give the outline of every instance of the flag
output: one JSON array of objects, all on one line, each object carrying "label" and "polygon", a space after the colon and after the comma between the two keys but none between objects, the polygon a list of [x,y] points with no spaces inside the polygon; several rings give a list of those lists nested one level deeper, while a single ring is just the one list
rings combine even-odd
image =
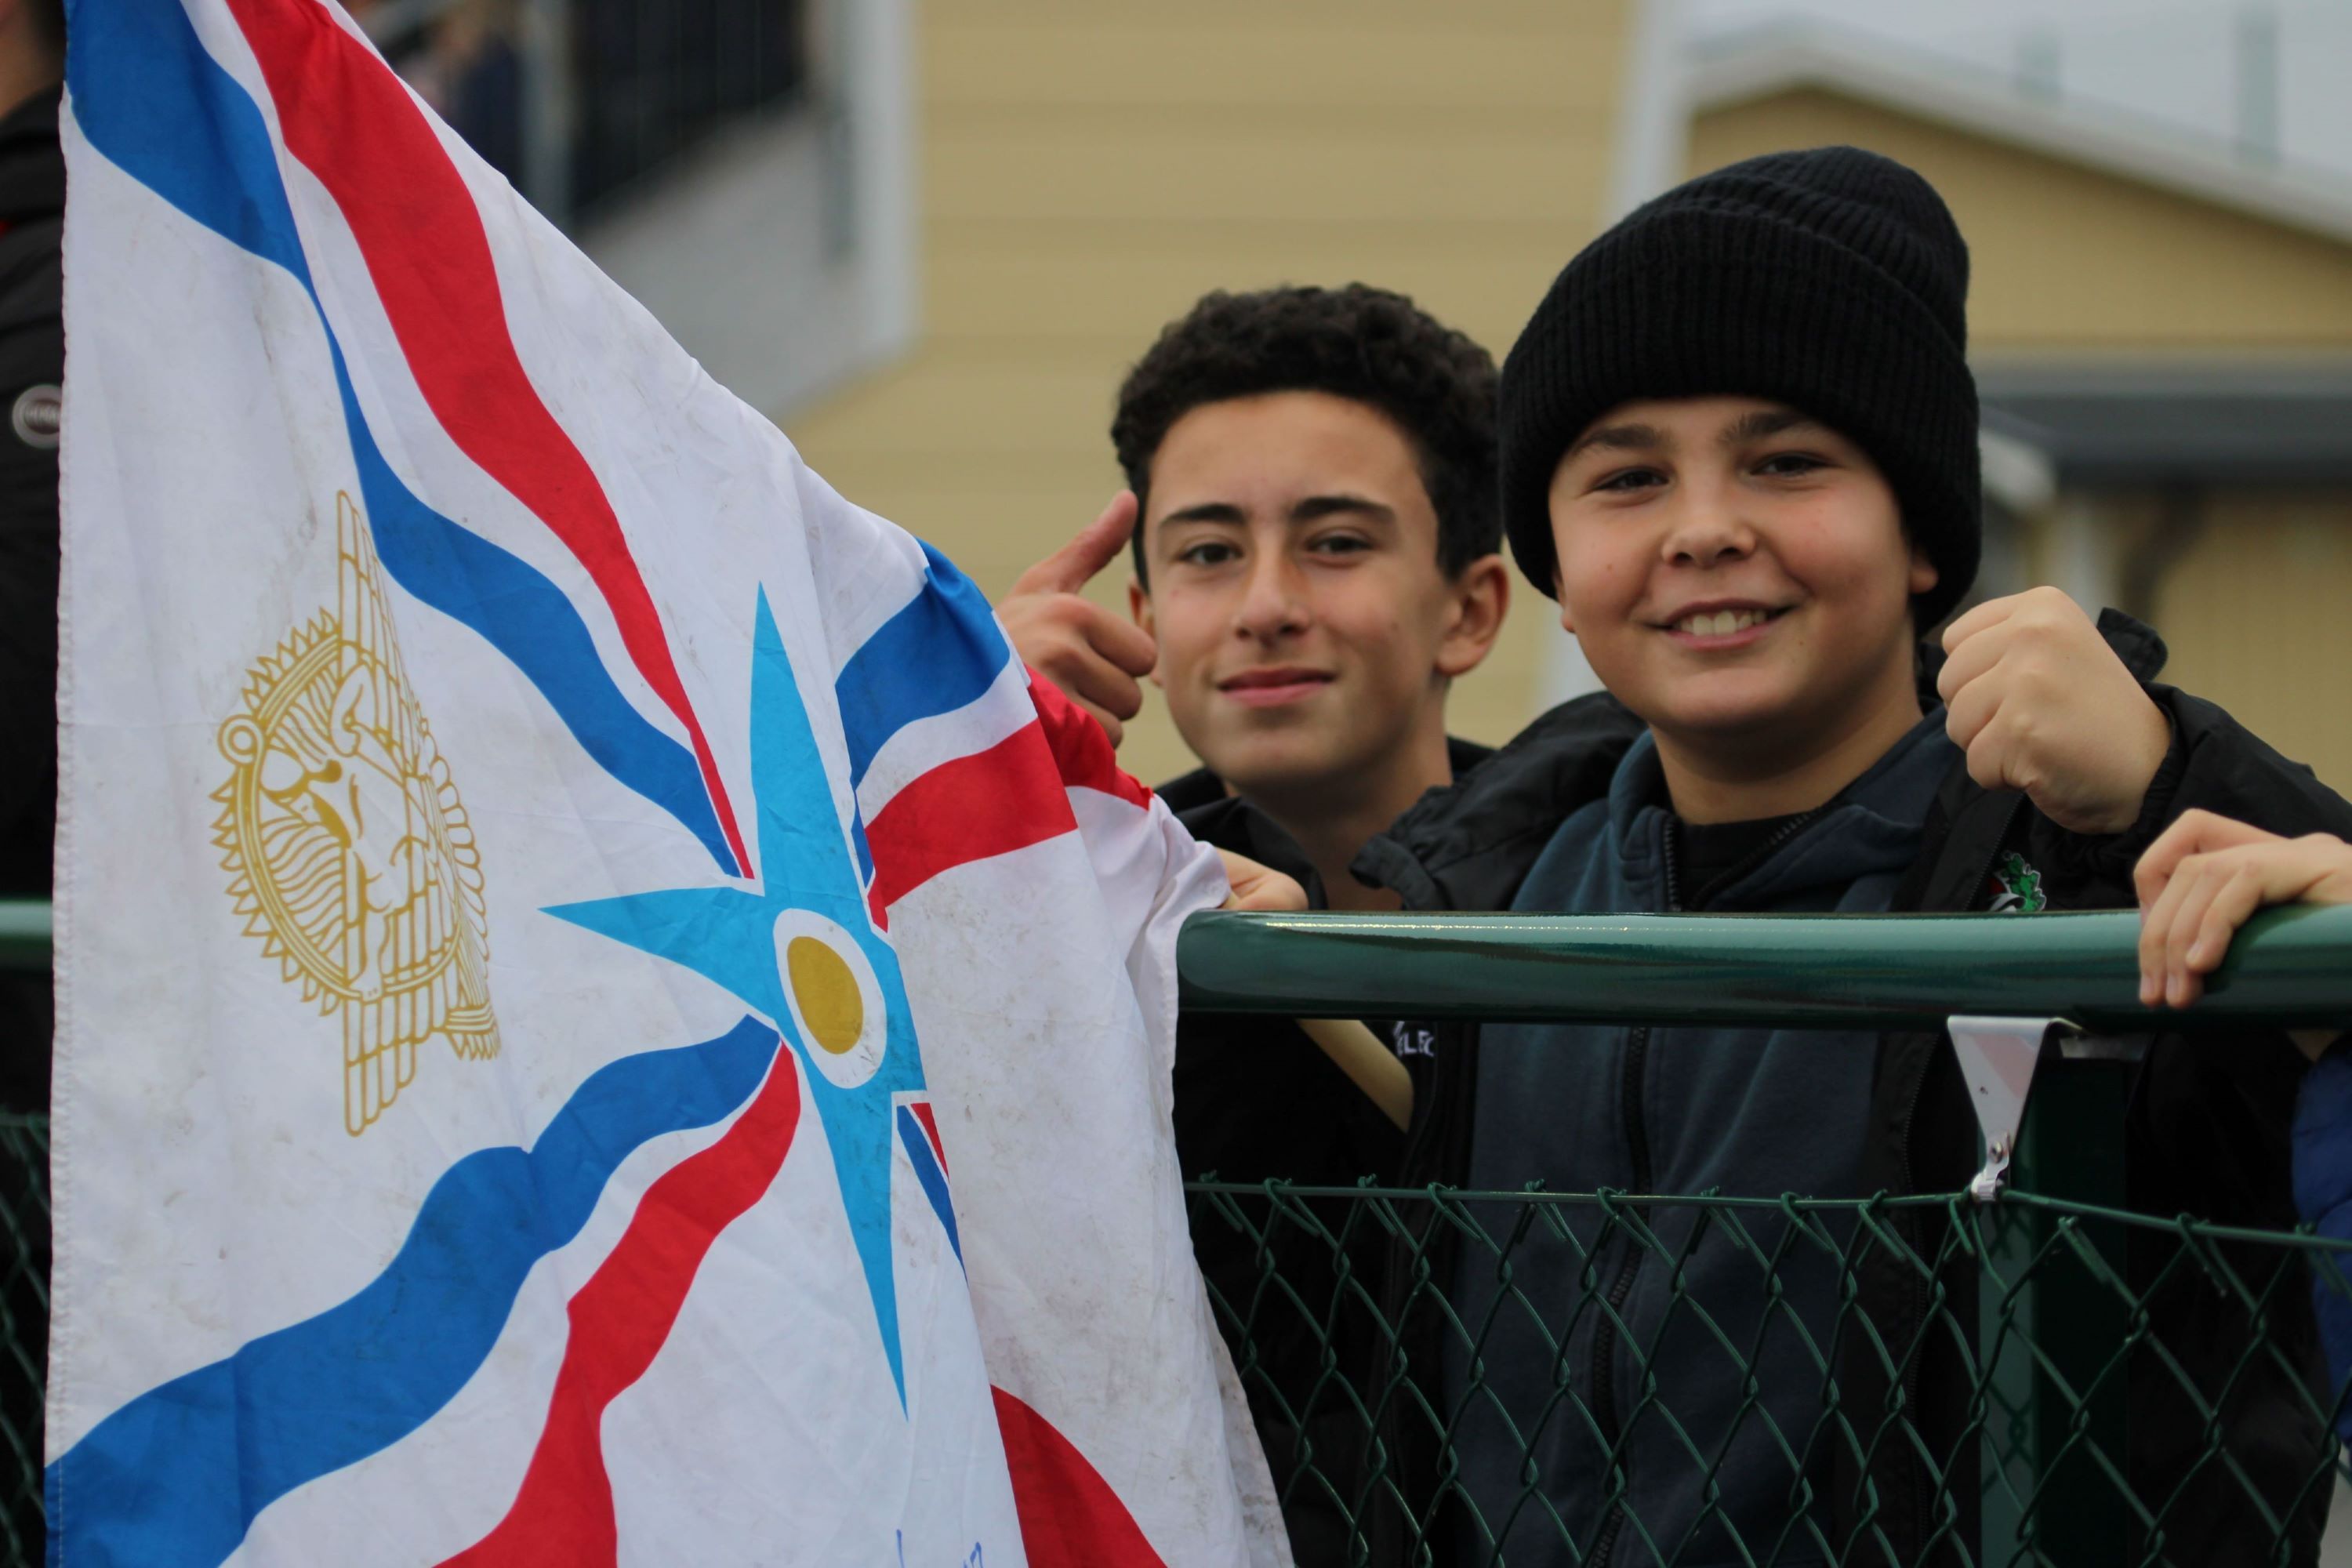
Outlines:
[{"label": "flag", "polygon": [[935,552],[840,498],[423,109],[336,7],[313,0],[76,0],[64,123],[68,169],[55,1190],[58,1219],[47,1477],[53,1564],[430,1563],[1220,1564],[1286,1562],[1266,1479],[1192,1261],[1168,1124],[1175,925],[1223,893],[1217,863],[1114,763],[1099,731],[1019,666],[976,590]]}]

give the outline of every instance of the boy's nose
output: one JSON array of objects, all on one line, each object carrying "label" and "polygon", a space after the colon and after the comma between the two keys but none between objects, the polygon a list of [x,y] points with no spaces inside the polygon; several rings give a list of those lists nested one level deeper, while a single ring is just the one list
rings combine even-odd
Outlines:
[{"label": "boy's nose", "polygon": [[1297,572],[1278,552],[1263,553],[1251,568],[1244,597],[1235,618],[1236,632],[1262,642],[1271,642],[1303,630],[1308,619]]},{"label": "boy's nose", "polygon": [[1663,556],[1672,563],[1707,566],[1752,554],[1757,543],[1754,530],[1734,506],[1712,500],[1699,500],[1682,508],[1663,541]]}]

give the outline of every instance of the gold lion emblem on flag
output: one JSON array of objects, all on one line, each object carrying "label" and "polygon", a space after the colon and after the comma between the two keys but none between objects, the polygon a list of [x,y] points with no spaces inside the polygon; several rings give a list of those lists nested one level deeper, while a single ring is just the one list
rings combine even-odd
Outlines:
[{"label": "gold lion emblem on flag", "polygon": [[439,1033],[462,1058],[488,1059],[500,1047],[487,985],[488,939],[482,863],[466,812],[404,669],[368,527],[350,496],[338,494],[339,605],[293,631],[249,670],[245,710],[223,722],[216,742],[234,771],[214,797],[225,806],[215,826],[236,909],[290,983],[342,1022],[344,1126],[355,1137],[374,1121],[415,1076],[418,1045]]}]

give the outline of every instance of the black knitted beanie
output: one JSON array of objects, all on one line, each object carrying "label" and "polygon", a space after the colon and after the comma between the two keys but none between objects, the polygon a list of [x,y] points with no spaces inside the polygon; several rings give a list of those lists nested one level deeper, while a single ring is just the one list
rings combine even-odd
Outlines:
[{"label": "black knitted beanie", "polygon": [[1853,147],[1833,147],[1759,156],[1694,179],[1640,207],[1583,249],[1560,273],[1508,355],[1500,382],[1501,498],[1507,533],[1519,568],[1545,594],[1555,595],[1556,558],[1547,497],[1559,458],[1597,416],[1633,399],[1741,395],[1784,403],[1828,424],[1867,450],[1895,489],[1907,531],[1938,569],[1939,582],[1916,603],[1920,630],[1937,623],[1971,586],[1979,561],[1981,531],[1977,392],[1965,355],[1969,252],[1946,204],[1922,176],[1890,159]]}]

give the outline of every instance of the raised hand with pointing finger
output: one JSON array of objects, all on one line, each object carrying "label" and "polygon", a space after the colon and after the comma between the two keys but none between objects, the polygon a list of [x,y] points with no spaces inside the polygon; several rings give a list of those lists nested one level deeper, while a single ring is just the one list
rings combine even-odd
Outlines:
[{"label": "raised hand with pointing finger", "polygon": [[1123,738],[1124,722],[1141,710],[1140,679],[1151,672],[1158,655],[1153,637],[1132,622],[1083,596],[1084,586],[1125,550],[1137,524],[1138,502],[1133,491],[1123,490],[1065,546],[1024,572],[995,610],[1022,659],[1097,720],[1116,747]]}]

